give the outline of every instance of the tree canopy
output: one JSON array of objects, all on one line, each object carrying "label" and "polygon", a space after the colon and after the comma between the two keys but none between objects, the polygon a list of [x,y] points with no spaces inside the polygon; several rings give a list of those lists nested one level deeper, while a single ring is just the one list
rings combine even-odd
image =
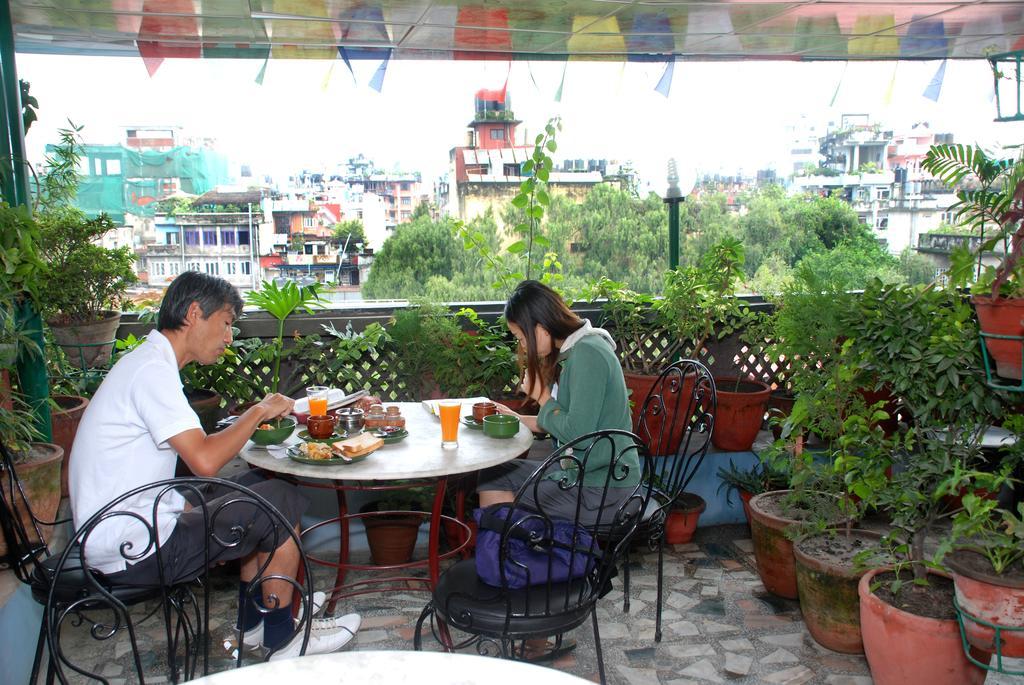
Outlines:
[{"label": "tree canopy", "polygon": [[[714,191],[685,201],[680,208],[680,265],[696,265],[713,245],[728,237],[741,241],[746,253],[744,290],[769,294],[780,291],[800,263],[858,289],[876,276],[885,281],[922,282],[935,272],[927,257],[910,253],[897,258],[884,249],[850,206],[837,196],[823,197],[814,194],[788,195],[780,186],[768,185],[730,198]],[[622,283],[639,292],[660,294],[668,264],[668,217],[665,202],[653,193],[640,198],[611,184],[596,185],[581,201],[552,194],[540,230],[546,242],[536,248],[535,265],[541,253],[556,254],[561,288],[571,293],[603,277]],[[363,293],[368,298],[429,299],[439,301],[503,300],[507,294],[493,289],[494,274],[488,272],[486,252],[497,254],[519,237],[499,229],[491,214],[468,223],[460,233],[454,220],[433,221],[427,212],[418,212],[413,221],[399,226],[377,255]],[[523,209],[509,204],[501,211],[502,222],[507,228],[522,222]],[[463,238],[469,233],[487,249],[470,249]],[[514,268],[524,255],[517,250],[505,263]]]}]

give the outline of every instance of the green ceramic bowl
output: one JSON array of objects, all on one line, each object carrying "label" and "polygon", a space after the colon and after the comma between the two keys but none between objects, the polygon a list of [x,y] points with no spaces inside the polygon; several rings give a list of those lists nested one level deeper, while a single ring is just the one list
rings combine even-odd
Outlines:
[{"label": "green ceramic bowl", "polygon": [[518,433],[520,422],[518,418],[509,415],[496,414],[485,416],[483,420],[483,433],[489,437],[503,439],[513,437]]},{"label": "green ceramic bowl", "polygon": [[263,446],[276,445],[282,443],[290,437],[296,428],[296,419],[293,417],[280,417],[280,418],[269,420],[263,423],[273,426],[273,428],[261,430],[257,428],[250,437],[255,444]]}]

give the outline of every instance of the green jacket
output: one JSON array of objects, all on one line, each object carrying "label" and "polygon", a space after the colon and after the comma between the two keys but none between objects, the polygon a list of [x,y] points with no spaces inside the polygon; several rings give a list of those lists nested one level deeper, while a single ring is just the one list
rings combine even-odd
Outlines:
[{"label": "green jacket", "polygon": [[[596,329],[590,329],[594,332],[576,339],[570,348],[560,354],[559,363],[561,367],[556,398],[551,398],[541,409],[538,416],[538,424],[563,444],[589,433],[604,429],[633,430],[624,377],[610,339]],[[599,444],[589,456],[584,482],[584,486],[603,486],[612,454],[607,446]],[[636,451],[631,449],[619,463],[629,468],[628,477],[620,481],[612,480],[611,485],[615,487],[633,487],[640,481],[640,466]],[[616,437],[616,449],[620,450],[630,443],[625,439]],[[558,473],[552,473],[548,478],[559,478]]]}]

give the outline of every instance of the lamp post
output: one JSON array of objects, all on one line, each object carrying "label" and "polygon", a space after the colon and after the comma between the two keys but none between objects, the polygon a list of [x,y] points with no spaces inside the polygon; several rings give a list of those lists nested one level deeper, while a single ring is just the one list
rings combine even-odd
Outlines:
[{"label": "lamp post", "polygon": [[669,213],[669,268],[674,269],[678,267],[679,261],[679,205],[693,189],[695,181],[694,174],[688,174],[681,185],[675,158],[670,158],[668,162],[667,181],[668,186],[665,194],[664,201],[668,205]]}]

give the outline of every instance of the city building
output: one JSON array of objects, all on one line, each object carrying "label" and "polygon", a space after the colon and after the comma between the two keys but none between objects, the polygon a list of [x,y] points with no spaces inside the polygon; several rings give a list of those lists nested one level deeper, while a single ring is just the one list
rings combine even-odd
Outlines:
[{"label": "city building", "polygon": [[182,212],[171,215],[158,215],[155,220],[156,241],[139,249],[143,269],[148,275],[148,285],[166,287],[180,272],[192,270],[223,277],[237,287],[247,289],[256,287],[261,279],[259,237],[272,225],[261,208],[259,191],[213,192],[202,195],[193,202],[194,211]]},{"label": "city building", "polygon": [[921,164],[931,144],[952,142],[951,134],[934,134],[925,123],[915,124],[908,132],[885,130],[880,124],[871,122],[867,115],[854,114],[842,116],[839,126],[831,126],[819,144],[821,160],[814,173],[794,175],[790,188],[793,192],[836,193],[853,207],[861,220],[871,228],[879,240],[893,254],[917,247],[920,235],[937,230],[943,221],[950,222],[948,207],[956,201],[954,196],[939,182],[921,169]]},{"label": "city building", "polygon": [[[522,164],[532,156],[533,144],[527,144],[525,132],[520,137],[519,126],[522,122],[516,118],[511,108],[511,97],[506,90],[481,90],[475,94],[473,119],[468,125],[465,144],[451,149],[448,177],[435,184],[435,201],[441,213],[467,220],[483,215],[489,210],[505,207],[519,191],[519,185],[525,178],[522,174]],[[552,195],[564,195],[580,202],[593,186],[605,181],[605,174],[621,177],[627,166],[604,160],[576,160],[564,160],[549,174],[548,189]],[[500,222],[502,217],[494,216]]]}]

